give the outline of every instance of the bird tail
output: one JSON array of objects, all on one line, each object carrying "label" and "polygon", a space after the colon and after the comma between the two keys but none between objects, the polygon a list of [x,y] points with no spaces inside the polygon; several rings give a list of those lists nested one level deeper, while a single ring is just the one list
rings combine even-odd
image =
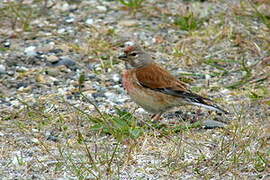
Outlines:
[{"label": "bird tail", "polygon": [[206,108],[208,109],[217,111],[223,113],[228,114],[228,112],[222,109],[218,106],[214,104],[203,103],[195,102],[190,102],[190,104]]},{"label": "bird tail", "polygon": [[213,101],[209,99],[196,94],[189,91],[184,91],[176,90],[169,88],[152,88],[150,89],[154,90],[167,94],[178,97],[181,97],[181,99],[184,99],[187,104],[190,104],[203,107],[208,109],[217,111],[223,113],[228,114],[230,113],[226,111],[221,108],[215,104],[214,103]]},{"label": "bird tail", "polygon": [[219,107],[218,105],[214,104],[214,102],[210,99],[206,98],[191,92],[182,92],[182,96],[188,103],[189,104],[190,104],[206,108],[208,109],[217,111],[222,113],[229,114],[229,112]]},{"label": "bird tail", "polygon": [[214,102],[210,99],[200,96],[191,92],[187,92],[189,93],[185,93],[185,98],[188,103],[194,105],[199,106],[212,110],[227,114],[229,114],[229,112],[224,110],[225,109],[220,108],[218,105],[214,104]]}]

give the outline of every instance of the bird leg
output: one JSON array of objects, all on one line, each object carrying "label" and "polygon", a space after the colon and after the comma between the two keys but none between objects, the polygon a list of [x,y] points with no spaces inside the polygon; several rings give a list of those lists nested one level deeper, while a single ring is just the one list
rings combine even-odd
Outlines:
[{"label": "bird leg", "polygon": [[157,121],[161,119],[161,117],[162,113],[157,113],[159,114],[153,114],[151,117],[151,118],[153,121]]}]

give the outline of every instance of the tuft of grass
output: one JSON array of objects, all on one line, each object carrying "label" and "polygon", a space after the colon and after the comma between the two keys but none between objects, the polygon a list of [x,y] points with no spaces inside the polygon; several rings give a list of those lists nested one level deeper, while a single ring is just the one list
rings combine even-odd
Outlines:
[{"label": "tuft of grass", "polygon": [[240,71],[243,71],[244,73],[244,75],[240,80],[233,83],[227,86],[227,88],[229,88],[233,89],[238,88],[248,83],[251,79],[252,75],[252,71],[251,67],[247,66],[247,65],[246,61],[242,58],[241,62],[240,62],[242,67],[241,67]]},{"label": "tuft of grass", "polygon": [[4,52],[8,50],[8,48],[2,47],[0,47],[0,52]]},{"label": "tuft of grass", "polygon": [[129,138],[133,139],[137,139],[138,138],[142,135],[144,131],[143,127],[138,126],[138,124],[135,118],[131,113],[124,111],[120,110],[119,108],[115,107],[116,113],[116,115],[114,115],[106,113],[102,113],[99,109],[95,103],[85,96],[82,92],[82,87],[84,83],[85,79],[85,76],[83,72],[78,79],[79,87],[79,91],[83,98],[93,106],[100,116],[98,117],[94,117],[87,114],[78,108],[74,106],[73,107],[78,110],[87,115],[88,120],[94,124],[89,128],[94,131],[112,135],[114,137],[119,141],[122,142]]},{"label": "tuft of grass", "polygon": [[182,1],[189,2],[194,2],[196,1],[203,2],[207,0],[184,0]]},{"label": "tuft of grass", "polygon": [[107,119],[106,120],[105,122],[104,119],[100,118],[92,118],[88,119],[95,124],[91,126],[90,129],[97,132],[100,132],[111,135],[120,142],[122,142],[128,139],[138,139],[142,134],[143,136],[144,128],[139,126],[134,116],[131,113],[123,111],[117,108],[116,109],[116,115],[107,114],[103,114],[103,117]]},{"label": "tuft of grass", "polygon": [[250,91],[248,95],[249,98],[254,101],[260,100],[265,98],[269,97],[270,93],[269,89],[265,87],[257,87],[257,88]]},{"label": "tuft of grass", "polygon": [[250,2],[250,4],[254,11],[254,16],[259,18],[262,22],[263,23],[265,24],[268,29],[270,29],[270,16],[268,16],[259,11],[255,4]]},{"label": "tuft of grass", "polygon": [[135,10],[142,7],[142,3],[146,0],[118,0],[118,2],[119,2],[126,7],[132,10]]},{"label": "tuft of grass", "polygon": [[174,23],[176,25],[182,30],[186,31],[190,31],[199,29],[203,22],[203,19],[201,19],[197,17],[191,12],[191,13],[186,14],[188,15],[181,16],[177,18],[176,19]]},{"label": "tuft of grass", "polygon": [[9,22],[9,25],[10,23],[12,29],[20,28],[24,30],[22,31],[32,31],[32,29],[31,22],[40,15],[38,10],[24,3],[23,2],[23,1],[9,1],[5,3],[4,3],[2,7],[0,9],[1,13],[0,15],[0,19],[1,19],[5,20],[1,22]]}]

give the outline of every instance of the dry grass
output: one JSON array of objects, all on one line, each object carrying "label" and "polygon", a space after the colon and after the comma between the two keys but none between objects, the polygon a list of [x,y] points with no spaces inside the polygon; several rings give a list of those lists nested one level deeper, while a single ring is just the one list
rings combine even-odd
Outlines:
[{"label": "dry grass", "polygon": [[[260,125],[267,123],[267,118],[263,114],[259,115],[255,112],[250,113],[251,107],[242,108],[240,113],[234,113],[229,126],[223,129],[204,130],[199,128],[182,129],[177,132],[155,128],[151,123],[146,126],[139,126],[134,120],[132,125],[113,126],[114,121],[127,122],[122,118],[117,117],[105,119],[112,125],[108,126],[104,123],[105,128],[96,128],[97,122],[100,116],[82,113],[71,106],[63,106],[64,102],[46,99],[45,101],[39,101],[39,107],[27,106],[19,112],[10,114],[1,123],[5,128],[5,138],[1,138],[1,144],[5,144],[5,148],[1,150],[1,157],[10,159],[9,163],[5,165],[5,169],[12,169],[26,175],[38,173],[53,178],[60,177],[84,179],[88,178],[103,179],[117,179],[133,178],[138,175],[142,178],[186,178],[195,177],[208,179],[212,178],[221,179],[233,177],[265,178],[269,169],[269,125]],[[45,112],[46,103],[51,105],[50,112]],[[19,138],[14,139],[13,133]],[[57,106],[57,112],[52,109]],[[138,130],[143,132],[137,134]]]},{"label": "dry grass", "polygon": [[[90,100],[83,96],[80,92],[87,94],[88,90],[78,86],[91,81],[82,77],[78,78],[77,88],[71,90],[73,95],[79,95],[76,100],[71,102],[64,96],[57,94],[47,95],[32,99],[26,99],[23,93],[16,95],[17,101],[24,108],[9,110],[1,109],[0,122],[0,172],[7,180],[10,175],[26,178],[51,179],[59,178],[74,179],[268,179],[270,175],[270,118],[269,61],[265,57],[270,56],[269,16],[260,11],[261,3],[257,4],[252,1],[243,1],[227,6],[225,1],[219,2],[220,6],[223,2],[229,9],[221,10],[198,21],[196,14],[189,14],[194,9],[190,8],[186,15],[181,16],[167,6],[155,6],[155,4],[166,4],[164,0],[153,2],[141,1],[140,5],[129,16],[134,19],[142,13],[145,19],[150,18],[160,18],[160,25],[155,29],[151,25],[143,26],[137,25],[130,27],[110,28],[102,24],[98,30],[92,27],[83,26],[77,23],[80,38],[79,44],[72,41],[72,37],[66,36],[58,42],[58,46],[67,48],[71,52],[83,54],[80,64],[90,61],[101,63],[101,69],[93,72],[97,75],[105,75],[109,70],[117,72],[121,70],[116,57],[121,34],[127,31],[131,34],[142,30],[157,31],[156,42],[145,48],[169,59],[167,62],[157,59],[161,63],[166,64],[167,68],[173,70],[182,68],[190,72],[177,72],[177,75],[184,75],[185,81],[198,84],[192,89],[201,94],[208,94],[219,97],[215,100],[228,108],[231,114],[227,116],[218,117],[215,113],[198,117],[202,120],[219,118],[229,123],[225,128],[205,130],[200,123],[190,123],[181,119],[173,119],[174,123],[163,122],[157,123],[151,122],[147,116],[132,112],[137,106],[130,102],[113,108],[117,110],[112,114],[106,113],[105,109],[100,109]],[[14,28],[18,26],[26,31],[34,30],[27,17],[33,17],[28,8],[26,18],[11,17]],[[179,35],[167,37],[158,31],[164,28],[182,31],[181,38],[176,41],[171,41]],[[9,6],[3,9],[7,14],[11,11],[20,15],[26,10],[15,5],[11,10]],[[184,112],[195,112],[193,107],[183,107]],[[169,22],[168,17],[175,18],[176,22]],[[90,31],[91,36],[81,36]],[[121,5],[117,10],[126,11]],[[125,112],[123,108],[128,108],[130,112]],[[190,3],[196,5],[198,1]]]}]

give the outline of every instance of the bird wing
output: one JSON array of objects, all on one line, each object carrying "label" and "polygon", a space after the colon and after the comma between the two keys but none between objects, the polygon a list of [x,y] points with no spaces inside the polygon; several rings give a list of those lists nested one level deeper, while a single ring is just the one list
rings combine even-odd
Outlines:
[{"label": "bird wing", "polygon": [[188,103],[200,106],[203,106],[207,108],[219,111],[224,113],[228,113],[226,111],[217,106],[218,105],[213,104],[213,101],[209,99],[193,93],[189,90],[188,89],[186,84],[182,82],[177,79],[166,70],[160,67],[157,64],[153,63],[149,65],[148,66],[136,69],[136,76],[140,85],[146,88],[148,88],[152,90],[161,92],[165,94],[174,96],[179,97],[186,101]]},{"label": "bird wing", "polygon": [[157,64],[153,63],[149,65],[148,66],[136,69],[136,76],[140,84],[145,87],[153,89],[158,89],[167,88],[177,90],[186,91],[187,89],[187,85],[184,83],[178,80],[166,70],[158,66]]}]

